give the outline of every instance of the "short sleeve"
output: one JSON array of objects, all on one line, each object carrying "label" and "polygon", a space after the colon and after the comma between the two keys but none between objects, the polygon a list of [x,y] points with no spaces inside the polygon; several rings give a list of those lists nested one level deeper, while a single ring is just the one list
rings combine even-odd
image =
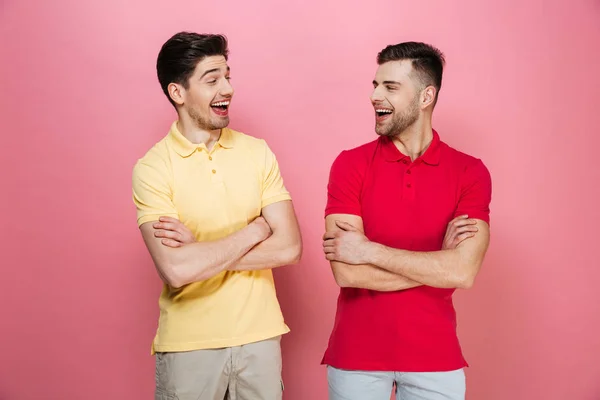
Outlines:
[{"label": "short sleeve", "polygon": [[471,218],[480,219],[490,224],[490,206],[492,191],[492,185],[490,173],[481,160],[478,160],[464,169],[461,188],[461,193],[457,208],[454,217],[466,214]]},{"label": "short sleeve", "polygon": [[133,170],[132,182],[133,194],[133,198],[137,211],[137,222],[139,226],[146,222],[158,220],[162,216],[167,216],[177,218],[179,217],[172,200],[172,194],[169,176],[166,166],[160,166],[151,165],[142,161],[138,161]]},{"label": "short sleeve", "polygon": [[262,188],[261,208],[263,208],[274,203],[286,200],[291,200],[291,197],[284,184],[276,157],[264,140],[263,141],[265,149],[264,160],[264,170]]},{"label": "short sleeve", "polygon": [[327,188],[327,203],[325,211],[325,215],[336,214],[349,214],[361,216],[360,192],[361,193],[363,177],[364,173],[361,173],[359,164],[351,156],[353,155],[348,151],[343,151],[338,156],[333,163],[330,171],[329,180]]}]

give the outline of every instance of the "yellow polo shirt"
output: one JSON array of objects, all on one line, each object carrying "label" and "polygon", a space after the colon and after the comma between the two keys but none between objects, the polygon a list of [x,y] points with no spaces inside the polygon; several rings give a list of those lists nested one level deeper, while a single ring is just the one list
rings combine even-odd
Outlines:
[{"label": "yellow polo shirt", "polygon": [[[166,136],[152,148],[136,164],[133,171],[133,199],[137,209],[137,225],[156,220],[161,216],[169,216],[177,218],[193,231],[198,241],[217,240],[240,230],[261,214],[261,209],[272,203],[292,199],[284,185],[276,159],[265,141],[227,128],[222,129],[220,138],[210,151],[202,144],[193,144],[180,133],[175,122]],[[157,332],[152,347],[152,352],[170,352],[238,346],[270,338],[289,332],[283,318],[277,298],[271,269],[257,271],[223,272],[205,281],[197,282],[175,289],[165,284],[159,299],[160,314]]]}]

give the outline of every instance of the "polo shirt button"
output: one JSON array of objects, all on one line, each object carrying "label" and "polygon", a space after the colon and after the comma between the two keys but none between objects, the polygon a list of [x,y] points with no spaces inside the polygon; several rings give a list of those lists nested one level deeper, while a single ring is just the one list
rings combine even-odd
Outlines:
[{"label": "polo shirt button", "polygon": [[405,164],[406,164],[409,162],[405,159],[404,159],[401,161]]},{"label": "polo shirt button", "polygon": [[409,183],[408,182],[406,186],[408,187],[406,188],[411,188],[412,185]]},{"label": "polo shirt button", "polygon": [[211,162],[212,160],[212,156],[210,156],[208,157]]},{"label": "polo shirt button", "polygon": [[213,168],[212,173],[215,174],[216,172],[215,168],[214,170]]},{"label": "polo shirt button", "polygon": [[407,174],[411,174],[411,170],[407,170],[406,172]]}]

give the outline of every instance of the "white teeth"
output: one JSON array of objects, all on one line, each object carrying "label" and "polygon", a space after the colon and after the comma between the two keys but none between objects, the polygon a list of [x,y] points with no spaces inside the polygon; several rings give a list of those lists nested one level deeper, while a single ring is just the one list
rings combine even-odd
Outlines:
[{"label": "white teeth", "polygon": [[227,106],[231,103],[228,101],[223,102],[214,103],[210,106]]},{"label": "white teeth", "polygon": [[375,111],[378,113],[392,113],[392,110],[386,109],[376,109]]}]

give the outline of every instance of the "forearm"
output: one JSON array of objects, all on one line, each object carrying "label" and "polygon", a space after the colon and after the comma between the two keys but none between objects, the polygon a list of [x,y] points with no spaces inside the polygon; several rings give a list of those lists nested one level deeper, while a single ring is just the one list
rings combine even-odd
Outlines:
[{"label": "forearm", "polygon": [[463,266],[463,260],[458,249],[434,251],[432,252],[419,252],[396,249],[381,245],[376,243],[371,243],[372,249],[370,253],[369,261],[374,265],[395,274],[398,274],[425,285],[441,288],[462,288],[471,286],[471,277],[467,268]]},{"label": "forearm", "polygon": [[335,261],[331,263],[332,271],[336,281],[340,287],[346,287],[368,289],[378,291],[399,291],[421,286],[421,283],[412,280],[384,269],[369,264],[351,265]]},{"label": "forearm", "polygon": [[208,242],[195,242],[179,248],[173,249],[169,249],[168,259],[164,264],[163,273],[168,276],[170,283],[177,287],[194,282],[208,279],[228,269],[232,264],[236,262],[256,245],[258,241],[256,235],[251,235],[247,227],[222,239]]},{"label": "forearm", "polygon": [[285,265],[294,264],[299,261],[302,251],[302,242],[301,235],[294,209],[291,201],[287,200],[268,205],[262,209],[262,215],[269,225],[272,231],[271,236],[257,245],[235,263],[229,266],[228,270],[239,271],[247,271],[276,268]]},{"label": "forearm", "polygon": [[257,245],[235,262],[230,265],[227,269],[234,271],[247,271],[276,268],[281,266],[294,264],[298,262],[300,258],[302,250],[302,245],[299,238],[295,240],[291,241],[284,235],[274,233],[272,236]]}]

